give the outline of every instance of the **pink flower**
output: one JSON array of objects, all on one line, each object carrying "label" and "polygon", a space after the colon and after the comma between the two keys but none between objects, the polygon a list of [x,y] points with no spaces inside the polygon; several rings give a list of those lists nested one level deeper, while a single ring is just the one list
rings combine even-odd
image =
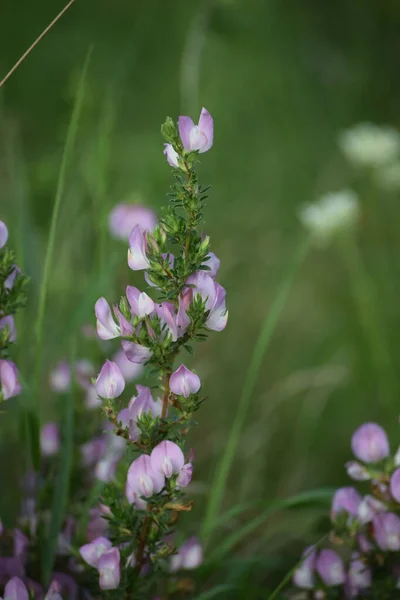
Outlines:
[{"label": "pink flower", "polygon": [[58,427],[56,423],[48,423],[42,426],[40,434],[40,444],[42,456],[51,456],[55,455],[59,451],[60,445],[60,438],[59,431]]},{"label": "pink flower", "polygon": [[122,424],[123,427],[130,427],[130,437],[131,441],[136,441],[140,436],[140,430],[136,423],[137,419],[144,413],[149,413],[154,417],[161,415],[161,405],[153,400],[151,393],[150,388],[137,385],[138,394],[135,398],[134,396],[129,403],[128,408],[122,410],[118,415],[118,419]]},{"label": "pink flower", "polygon": [[21,392],[21,386],[18,379],[18,371],[14,363],[8,360],[0,359],[0,392],[2,395],[4,400],[7,400],[17,395]]},{"label": "pink flower", "polygon": [[198,392],[201,386],[200,378],[194,373],[188,369],[182,364],[171,376],[170,381],[170,389],[174,394],[188,398],[190,395]]},{"label": "pink flower", "polygon": [[398,468],[393,474],[390,481],[390,491],[393,498],[399,503],[400,503],[400,468]]},{"label": "pink flower", "polygon": [[183,468],[185,462],[183,453],[179,446],[173,442],[168,440],[165,440],[157,445],[153,450],[150,457],[151,461],[151,466],[154,471],[163,474],[166,478],[170,478],[173,474],[179,474]]},{"label": "pink flower", "polygon": [[153,300],[144,292],[140,292],[136,287],[132,286],[127,286],[126,292],[126,296],[129,303],[131,309],[132,315],[141,318],[151,314],[154,310],[155,306]]},{"label": "pink flower", "polygon": [[129,237],[128,264],[131,269],[135,271],[138,270],[148,269],[150,266],[146,253],[147,244],[145,235],[143,231],[138,224],[132,231]]},{"label": "pink flower", "polygon": [[153,231],[157,223],[157,219],[154,211],[147,207],[136,204],[120,203],[113,208],[109,216],[109,226],[111,234],[116,238],[124,240],[128,240],[132,231],[136,226],[140,227],[142,231]]},{"label": "pink flower", "polygon": [[117,548],[113,548],[107,552],[106,552],[101,555],[97,566],[99,573],[99,585],[102,590],[110,590],[118,588],[120,583],[120,553]]},{"label": "pink flower", "polygon": [[205,303],[205,308],[209,313],[206,324],[209,329],[216,331],[222,331],[226,326],[228,317],[228,313],[226,307],[226,291],[220,284],[216,283],[210,275],[205,271],[198,271],[188,278],[187,283],[191,285],[193,297],[200,296]]},{"label": "pink flower", "polygon": [[396,551],[400,550],[400,518],[396,515],[392,513],[386,513],[382,512],[375,515],[373,519],[373,525],[374,535],[376,542],[381,549],[381,550]]},{"label": "pink flower", "polygon": [[125,382],[119,367],[114,363],[112,361],[106,360],[98,376],[95,384],[97,393],[101,398],[112,399],[119,397],[123,392],[125,388]]},{"label": "pink flower", "polygon": [[29,600],[29,596],[28,591],[22,580],[17,577],[13,577],[6,585],[4,591],[4,600]]},{"label": "pink flower", "polygon": [[165,478],[162,473],[154,470],[152,466],[150,456],[146,455],[142,455],[131,464],[128,471],[126,489],[126,495],[129,502],[135,504],[138,509],[145,509],[147,504],[141,497],[148,498],[162,491],[165,483]]},{"label": "pink flower", "polygon": [[214,128],[213,119],[208,111],[204,108],[202,108],[198,125],[195,125],[191,118],[187,116],[180,116],[178,122],[179,132],[182,143],[186,151],[197,151],[203,153],[209,150],[213,144]]},{"label": "pink flower", "polygon": [[375,423],[365,423],[358,428],[354,433],[352,437],[352,449],[355,456],[360,460],[366,463],[374,463],[379,462],[385,458],[390,454],[389,442],[385,431],[380,426]]},{"label": "pink flower", "polygon": [[372,575],[371,571],[361,559],[361,557],[357,553],[353,553],[352,558],[350,564],[348,575],[348,584],[351,597],[358,597],[361,590],[371,587],[372,581]]},{"label": "pink flower", "polygon": [[60,361],[56,366],[50,373],[49,378],[49,383],[51,390],[57,393],[63,393],[69,390],[71,383],[71,369],[69,364],[65,361]]},{"label": "pink flower", "polygon": [[333,498],[331,510],[331,518],[334,519],[340,514],[344,512],[354,517],[357,517],[358,511],[361,501],[361,496],[355,488],[351,487],[344,487],[337,490]]},{"label": "pink flower", "polygon": [[346,580],[346,576],[343,562],[339,555],[335,551],[328,549],[323,549],[316,558],[316,569],[324,583],[328,586],[334,586],[343,584]]},{"label": "pink flower", "polygon": [[104,537],[99,537],[94,540],[88,544],[82,546],[79,551],[84,561],[91,566],[97,568],[99,561],[100,557],[106,552],[112,548],[112,544],[111,541]]},{"label": "pink flower", "polygon": [[175,572],[182,569],[189,570],[198,568],[203,563],[203,550],[200,541],[195,537],[191,537],[181,546],[177,554],[172,557],[170,568],[171,572]]},{"label": "pink flower", "polygon": [[152,351],[148,348],[140,344],[126,340],[122,340],[121,344],[124,352],[128,360],[134,363],[139,364],[144,364],[150,359],[152,355]]},{"label": "pink flower", "polygon": [[7,243],[8,237],[8,231],[7,227],[4,222],[0,220],[0,249],[2,249],[5,245]]},{"label": "pink flower", "polygon": [[293,581],[296,586],[305,589],[313,589],[315,583],[315,579],[314,575],[316,558],[316,553],[312,545],[305,549],[302,555],[303,559],[300,565],[296,569],[293,576]]},{"label": "pink flower", "polygon": [[176,168],[179,167],[179,156],[171,144],[164,143],[164,148],[164,152],[163,152],[167,159],[168,164],[172,167]]},{"label": "pink flower", "polygon": [[120,327],[116,324],[112,314],[111,309],[108,303],[105,298],[101,297],[97,301],[95,305],[95,312],[97,320],[96,324],[98,336],[103,340],[107,340],[116,338],[120,336]]},{"label": "pink flower", "polygon": [[0,318],[0,330],[5,329],[7,326],[8,330],[9,341],[14,342],[15,342],[16,338],[16,331],[15,322],[13,316],[12,317],[11,315]]}]

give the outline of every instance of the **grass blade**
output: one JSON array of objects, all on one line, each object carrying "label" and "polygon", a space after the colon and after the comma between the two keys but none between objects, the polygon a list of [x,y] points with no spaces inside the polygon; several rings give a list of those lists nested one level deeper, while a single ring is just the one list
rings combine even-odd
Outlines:
[{"label": "grass blade", "polygon": [[332,488],[323,488],[298,494],[288,498],[275,501],[270,504],[263,513],[253,520],[247,523],[240,529],[234,531],[231,535],[226,537],[223,541],[211,554],[208,562],[217,562],[224,558],[234,547],[264,524],[265,521],[273,514],[281,510],[302,507],[315,503],[330,501],[335,490]]},{"label": "grass blade", "polygon": [[[74,413],[74,395],[75,387],[73,382],[64,404],[65,412],[62,421],[62,442],[58,475],[55,485],[48,537],[43,548],[42,559],[42,581],[45,586],[49,584],[56,554],[58,537],[60,531],[64,522],[68,501],[70,481],[73,459]],[[76,343],[74,342],[71,346],[70,362],[73,364],[76,352]]]},{"label": "grass blade", "polygon": [[71,160],[77,135],[79,121],[82,110],[85,91],[85,85],[92,49],[90,48],[87,55],[82,72],[72,113],[67,133],[57,185],[44,264],[43,275],[39,295],[38,309],[35,326],[35,360],[34,379],[32,399],[32,406],[30,410],[30,437],[33,467],[38,467],[40,457],[39,448],[39,427],[38,408],[36,400],[39,396],[41,382],[42,366],[44,320],[48,293],[50,275],[52,266],[57,227],[61,203],[64,193],[67,173]]},{"label": "grass blade", "polygon": [[248,409],[251,397],[258,379],[259,372],[267,349],[292,286],[296,274],[308,251],[309,243],[308,238],[302,241],[281,283],[272,305],[269,310],[258,338],[248,370],[234,420],[230,431],[225,449],[216,471],[206,512],[202,534],[203,539],[207,540],[211,534],[222,503],[224,491]]}]

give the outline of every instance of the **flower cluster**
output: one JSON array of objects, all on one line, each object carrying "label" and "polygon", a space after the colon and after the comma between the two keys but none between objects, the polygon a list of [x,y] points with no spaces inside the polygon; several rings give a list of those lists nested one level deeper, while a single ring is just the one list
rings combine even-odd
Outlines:
[{"label": "flower cluster", "polygon": [[14,362],[9,358],[10,345],[16,341],[16,328],[14,318],[16,312],[25,305],[25,290],[27,279],[20,271],[15,262],[15,256],[6,246],[8,239],[8,229],[4,222],[0,221],[0,401],[7,400],[19,394],[21,390],[21,386],[17,368]]},{"label": "flower cluster", "polygon": [[391,456],[388,438],[385,431],[377,423],[365,423],[356,430],[352,438],[351,447],[356,460],[349,461],[346,465],[347,474],[355,481],[363,482],[369,488],[363,496],[354,486],[339,488],[333,496],[330,515],[333,527],[330,537],[332,548],[319,549],[311,546],[305,550],[300,566],[295,571],[293,580],[295,585],[304,592],[299,597],[312,599],[370,597],[373,592],[377,598],[398,597],[400,586],[399,563],[400,541],[400,451]]},{"label": "flower cluster", "polygon": [[[192,503],[185,500],[184,489],[191,483],[193,467],[193,453],[184,453],[185,437],[193,422],[193,416],[205,398],[200,397],[201,382],[199,376],[184,364],[176,365],[181,350],[192,352],[192,343],[206,339],[209,331],[222,331],[227,325],[226,291],[216,280],[221,261],[210,251],[210,239],[201,229],[206,191],[199,184],[194,166],[199,154],[209,151],[213,144],[213,120],[208,111],[202,109],[198,126],[188,117],[180,117],[177,126],[169,117],[161,128],[166,141],[164,152],[168,162],[175,170],[170,202],[158,224],[147,218],[135,222],[131,232],[124,231],[123,237],[128,237],[129,245],[127,259],[131,271],[143,271],[147,290],[128,285],[121,300],[112,306],[102,297],[95,304],[96,327],[99,338],[105,341],[120,339],[121,348],[112,360],[106,360],[93,384],[111,426],[115,439],[121,439],[126,462],[118,459],[124,479],[123,496],[119,484],[109,483],[102,498],[108,510],[109,533],[97,536],[79,549],[84,561],[98,572],[98,585],[101,590],[117,589],[123,595],[124,590],[149,590],[148,576],[163,564],[170,573],[196,568],[202,562],[202,549],[197,539],[191,538],[178,549],[173,544],[175,523],[180,512],[191,510]],[[127,402],[123,401],[129,376],[129,366],[137,370],[149,364],[154,382],[153,387],[137,385],[137,394]],[[112,216],[113,227],[121,231],[116,222],[121,218],[127,219],[127,207],[119,207]],[[54,378],[60,384],[64,376]],[[86,450],[91,457],[92,447]]]}]

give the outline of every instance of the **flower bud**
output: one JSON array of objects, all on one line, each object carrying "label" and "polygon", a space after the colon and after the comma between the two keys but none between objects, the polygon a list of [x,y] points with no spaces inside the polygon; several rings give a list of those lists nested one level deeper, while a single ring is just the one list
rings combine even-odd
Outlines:
[{"label": "flower bud", "polygon": [[16,330],[14,318],[11,314],[2,318],[0,318],[0,330],[5,329],[7,326],[8,332],[8,338],[10,342],[15,342],[16,340]]},{"label": "flower bud", "polygon": [[173,393],[179,396],[187,398],[192,394],[197,393],[199,390],[201,385],[200,378],[194,373],[188,369],[182,364],[171,376],[170,381],[170,388]]},{"label": "flower bud", "polygon": [[192,463],[188,462],[190,463],[185,464],[179,474],[176,481],[176,484],[178,488],[183,488],[188,486],[191,481],[192,477],[193,467]]},{"label": "flower bud", "polygon": [[390,491],[393,498],[399,503],[400,503],[400,468],[398,468],[392,475],[390,482]]},{"label": "flower bud", "polygon": [[150,457],[153,470],[164,475],[166,478],[170,478],[174,474],[180,473],[184,466],[184,456],[182,451],[178,445],[171,441],[165,440],[156,446],[153,450]]},{"label": "flower bud", "polygon": [[14,363],[11,361],[3,359],[0,359],[0,392],[2,395],[4,400],[8,400],[8,399],[17,395],[21,392],[21,386],[18,379],[18,371]]},{"label": "flower bud", "polygon": [[357,516],[359,507],[361,502],[361,497],[355,488],[351,487],[344,487],[337,490],[333,498],[331,510],[331,519],[333,520],[340,514],[344,512],[354,517]]},{"label": "flower bud", "polygon": [[41,428],[40,437],[40,442],[41,452],[42,456],[51,456],[55,455],[59,451],[60,445],[60,438],[59,431],[58,427],[56,423],[47,423]]},{"label": "flower bud", "polygon": [[312,545],[303,551],[303,559],[300,565],[296,569],[293,576],[293,581],[296,586],[303,589],[313,589],[315,582],[314,572],[315,568],[316,557],[316,553]]},{"label": "flower bud", "polygon": [[97,378],[95,386],[97,393],[101,398],[112,399],[119,397],[123,393],[125,386],[125,382],[119,367],[114,363],[108,360],[107,359]]},{"label": "flower bud", "polygon": [[96,326],[98,335],[102,340],[106,340],[113,339],[120,336],[120,329],[115,322],[109,305],[105,298],[101,297],[95,304],[95,312],[97,320]]},{"label": "flower bud", "polygon": [[325,584],[328,586],[335,586],[343,584],[346,580],[346,576],[343,562],[339,555],[335,551],[328,549],[323,549],[318,555],[316,561],[316,570]]},{"label": "flower bud", "polygon": [[4,590],[4,600],[29,600],[29,596],[28,591],[26,587],[21,579],[17,577],[14,577],[10,580],[9,580]]},{"label": "flower bud", "polygon": [[365,481],[371,479],[371,478],[366,468],[356,461],[350,461],[345,464],[345,466],[348,475],[354,480],[359,481]]},{"label": "flower bud", "polygon": [[142,231],[152,231],[156,225],[157,219],[154,211],[147,207],[138,204],[120,203],[110,212],[109,219],[109,228],[111,233],[115,238],[123,240],[128,240],[132,231],[136,226],[140,227]]},{"label": "flower bud", "polygon": [[129,237],[128,264],[132,270],[140,270],[147,269],[151,266],[146,255],[146,240],[145,235],[143,231],[138,224],[132,231]]},{"label": "flower bud", "polygon": [[91,566],[97,568],[100,557],[106,552],[112,548],[112,544],[111,541],[104,537],[100,536],[89,543],[80,547],[79,552],[85,562]]},{"label": "flower bud", "polygon": [[117,548],[113,548],[101,555],[97,566],[99,573],[99,587],[103,590],[112,590],[118,588],[120,583],[120,553]]},{"label": "flower bud", "polygon": [[195,125],[191,118],[187,116],[180,116],[178,121],[179,133],[184,149],[190,152],[195,151],[199,151],[199,153],[203,153],[209,150],[213,144],[214,128],[213,119],[208,111],[204,107],[202,109],[198,125]]},{"label": "flower bud", "polygon": [[161,132],[164,138],[167,142],[174,142],[175,139],[177,135],[177,130],[175,122],[173,121],[171,117],[167,117],[165,121],[162,125],[161,128]]},{"label": "flower bud", "polygon": [[4,285],[5,289],[9,290],[13,288],[15,280],[17,276],[17,275],[21,274],[21,271],[17,265],[14,265],[11,273],[5,281]]},{"label": "flower bud", "polygon": [[152,351],[148,348],[139,344],[125,340],[124,339],[121,343],[124,352],[128,360],[134,363],[139,364],[144,364],[150,359],[152,355]]},{"label": "flower bud", "polygon": [[353,452],[357,458],[366,463],[375,463],[380,461],[389,456],[390,452],[388,439],[385,431],[378,425],[374,423],[365,423],[358,428],[353,434],[351,443]]},{"label": "flower bud", "polygon": [[170,144],[164,144],[164,150],[163,152],[167,159],[168,164],[172,167],[177,168],[179,167],[179,156],[172,145]]},{"label": "flower bud", "polygon": [[396,551],[400,550],[400,518],[396,515],[392,513],[385,513],[383,512],[376,515],[373,520],[373,528],[375,540],[381,550]]}]

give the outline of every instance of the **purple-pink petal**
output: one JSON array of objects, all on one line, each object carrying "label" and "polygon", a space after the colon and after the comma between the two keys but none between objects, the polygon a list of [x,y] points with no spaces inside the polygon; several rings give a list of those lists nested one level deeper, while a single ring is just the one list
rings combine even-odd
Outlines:
[{"label": "purple-pink petal", "polygon": [[112,590],[118,588],[120,583],[120,553],[118,548],[113,548],[101,555],[97,566],[99,573],[99,585],[101,590]]},{"label": "purple-pink petal", "polygon": [[173,393],[180,396],[187,398],[192,394],[197,393],[199,390],[201,385],[200,378],[194,373],[188,369],[187,369],[185,365],[181,365],[171,376],[170,381],[170,388]]},{"label": "purple-pink petal", "polygon": [[21,385],[18,379],[18,372],[17,368],[13,362],[8,360],[2,359],[0,362],[0,391],[2,394],[4,400],[7,400],[17,395],[21,392]]},{"label": "purple-pink petal", "polygon": [[127,340],[123,340],[121,344],[127,358],[129,360],[134,363],[143,364],[149,360],[152,355],[152,351],[148,348],[139,344]]},{"label": "purple-pink petal", "polygon": [[190,143],[190,135],[192,130],[195,126],[191,118],[187,116],[179,116],[178,122],[179,134],[184,148],[188,151],[192,150]]},{"label": "purple-pink petal", "polygon": [[153,450],[150,457],[153,470],[162,474],[169,479],[172,475],[180,473],[184,466],[184,456],[180,447],[172,441],[166,440],[156,446]]},{"label": "purple-pink petal", "polygon": [[2,249],[5,245],[7,243],[8,237],[8,229],[4,222],[0,220],[0,249]]},{"label": "purple-pink petal", "polygon": [[125,382],[119,367],[114,362],[107,360],[104,364],[96,381],[96,391],[101,398],[112,399],[119,397],[123,392],[125,388]]},{"label": "purple-pink petal", "polygon": [[119,328],[115,322],[109,305],[105,298],[101,297],[98,300],[95,305],[95,313],[97,320],[97,332],[99,337],[104,340],[107,340],[119,337],[120,333]]}]

